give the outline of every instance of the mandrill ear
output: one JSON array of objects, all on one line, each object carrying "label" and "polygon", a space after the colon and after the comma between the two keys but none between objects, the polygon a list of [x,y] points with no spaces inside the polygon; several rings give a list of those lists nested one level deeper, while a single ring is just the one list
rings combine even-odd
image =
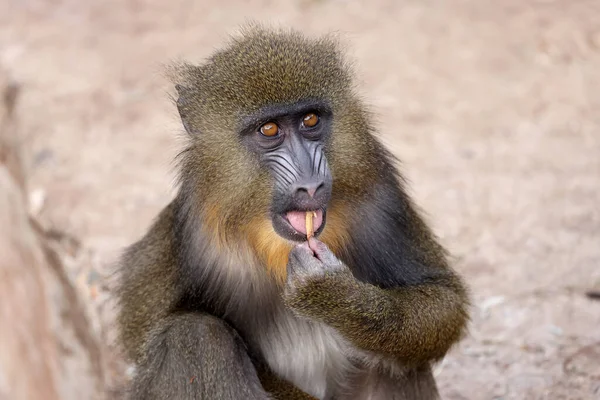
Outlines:
[{"label": "mandrill ear", "polygon": [[189,89],[181,85],[177,84],[174,86],[178,93],[178,98],[176,102],[177,108],[184,127],[189,135],[195,135],[199,133],[197,130],[193,129],[189,122],[190,115],[189,111],[191,94]]}]

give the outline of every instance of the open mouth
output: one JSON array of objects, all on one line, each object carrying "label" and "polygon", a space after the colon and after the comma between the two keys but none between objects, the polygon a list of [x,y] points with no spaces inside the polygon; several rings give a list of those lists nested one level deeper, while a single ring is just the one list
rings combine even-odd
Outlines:
[{"label": "open mouth", "polygon": [[309,219],[312,219],[312,235],[317,236],[321,233],[325,225],[326,219],[326,212],[320,208],[315,210],[294,210],[275,215],[273,219],[273,224],[277,233],[288,239],[296,241],[303,241],[307,240],[307,229],[310,229]]},{"label": "open mouth", "polygon": [[310,232],[311,235],[319,229],[323,223],[323,210],[311,210],[309,211],[290,211],[285,214],[287,221],[296,231],[304,235],[308,235],[307,228],[307,221],[312,218],[312,224],[313,232]]}]

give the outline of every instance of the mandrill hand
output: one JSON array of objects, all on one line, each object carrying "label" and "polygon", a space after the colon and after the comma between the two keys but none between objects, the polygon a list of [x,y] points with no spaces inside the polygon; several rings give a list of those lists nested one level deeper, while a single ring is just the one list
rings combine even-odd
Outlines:
[{"label": "mandrill hand", "polygon": [[354,277],[348,267],[339,260],[329,249],[325,244],[312,237],[308,241],[296,246],[290,253],[287,268],[288,274],[284,294],[284,300],[287,306],[299,314],[321,320],[327,323],[330,316],[337,315],[336,310],[353,302],[353,298],[357,296],[361,290],[361,284]]},{"label": "mandrill hand", "polygon": [[288,286],[294,281],[294,277],[301,278],[316,277],[320,275],[324,275],[334,273],[348,269],[329,249],[326,245],[313,237],[311,237],[308,241],[298,245],[290,252],[288,266]]}]

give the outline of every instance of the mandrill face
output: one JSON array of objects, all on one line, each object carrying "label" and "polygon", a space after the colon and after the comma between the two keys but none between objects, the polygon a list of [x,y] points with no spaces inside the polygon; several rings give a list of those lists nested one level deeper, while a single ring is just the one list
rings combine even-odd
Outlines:
[{"label": "mandrill face", "polygon": [[[274,182],[270,214],[273,227],[276,233],[286,239],[294,241],[305,241],[308,235],[318,236],[323,230],[326,224],[327,208],[332,192],[332,178],[324,150],[326,142],[330,135],[332,114],[327,104],[319,101],[305,101],[291,105],[271,106],[253,115],[252,120],[259,123],[250,123],[245,130],[249,133],[243,135],[246,145],[254,152],[258,154],[265,167],[269,170]],[[314,232],[307,232],[307,226],[312,225]]]}]

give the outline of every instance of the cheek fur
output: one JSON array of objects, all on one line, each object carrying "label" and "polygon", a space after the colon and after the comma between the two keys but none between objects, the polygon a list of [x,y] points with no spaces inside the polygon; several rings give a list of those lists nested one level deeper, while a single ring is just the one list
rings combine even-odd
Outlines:
[{"label": "cheek fur", "polygon": [[287,277],[287,270],[288,256],[293,246],[283,239],[274,231],[270,218],[263,218],[252,221],[250,225],[245,228],[248,240],[257,257],[275,279],[279,283],[284,283]]},{"label": "cheek fur", "polygon": [[203,202],[203,217],[208,229],[208,234],[219,239],[223,243],[230,242],[234,243],[243,238],[246,231],[246,227],[252,225],[253,221],[264,219],[270,220],[270,208],[272,201],[272,187],[271,178],[264,173],[252,178],[248,177],[241,181],[237,179],[224,180],[227,184],[221,186],[220,190],[215,193]]},{"label": "cheek fur", "polygon": [[331,251],[339,258],[349,240],[350,233],[349,229],[349,225],[352,215],[350,206],[344,202],[339,200],[333,200],[327,210],[327,221],[324,229],[319,239],[329,247]]}]

